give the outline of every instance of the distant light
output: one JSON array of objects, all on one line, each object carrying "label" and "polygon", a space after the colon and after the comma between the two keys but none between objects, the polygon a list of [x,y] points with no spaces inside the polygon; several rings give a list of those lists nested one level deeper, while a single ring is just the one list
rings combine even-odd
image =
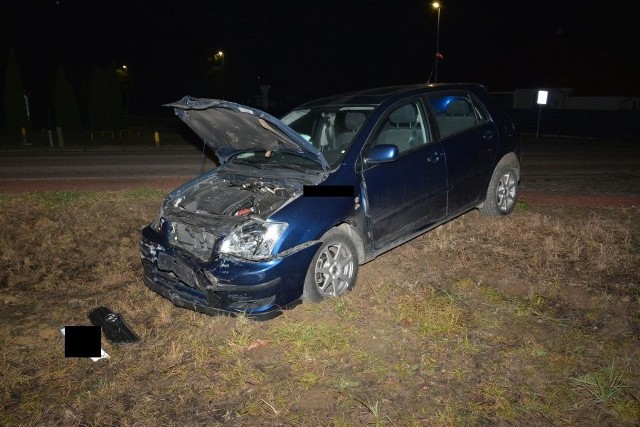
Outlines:
[{"label": "distant light", "polygon": [[117,68],[115,70],[116,74],[121,78],[124,79],[128,77],[128,68],[126,64],[122,64]]},{"label": "distant light", "polygon": [[439,2],[435,2],[433,3],[432,4],[433,8],[438,9],[440,8],[440,4]]},{"label": "distant light", "polygon": [[538,93],[537,100],[537,104],[542,105],[546,105],[547,103],[548,95],[548,91],[546,90],[539,90]]}]

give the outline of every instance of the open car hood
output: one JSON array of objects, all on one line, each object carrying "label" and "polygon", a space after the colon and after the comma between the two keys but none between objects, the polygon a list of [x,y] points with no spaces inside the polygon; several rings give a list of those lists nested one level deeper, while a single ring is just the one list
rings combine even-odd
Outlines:
[{"label": "open car hood", "polygon": [[225,163],[235,153],[246,150],[284,151],[296,154],[312,160],[320,164],[324,170],[329,170],[329,164],[321,153],[299,134],[278,119],[260,110],[224,100],[199,98],[187,96],[178,101],[163,106],[174,107],[175,114],[189,126],[217,155],[221,163]]}]

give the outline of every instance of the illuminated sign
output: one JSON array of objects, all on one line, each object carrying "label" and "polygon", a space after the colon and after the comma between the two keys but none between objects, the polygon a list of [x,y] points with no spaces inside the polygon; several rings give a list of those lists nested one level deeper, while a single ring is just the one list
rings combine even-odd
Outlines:
[{"label": "illuminated sign", "polygon": [[548,95],[548,91],[544,90],[539,90],[538,93],[537,100],[537,104],[542,105],[546,105],[547,103]]}]

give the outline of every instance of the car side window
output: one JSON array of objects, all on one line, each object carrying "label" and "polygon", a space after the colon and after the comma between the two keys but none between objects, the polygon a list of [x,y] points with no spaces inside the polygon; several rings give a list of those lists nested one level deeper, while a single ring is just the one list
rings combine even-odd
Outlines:
[{"label": "car side window", "polygon": [[395,108],[388,114],[379,128],[373,141],[373,145],[388,144],[396,145],[400,154],[431,142],[431,133],[429,129],[429,125],[419,101],[415,101]]},{"label": "car side window", "polygon": [[448,94],[429,97],[429,102],[434,114],[441,138],[445,138],[456,133],[463,132],[487,121],[488,116],[484,108],[468,94]]}]

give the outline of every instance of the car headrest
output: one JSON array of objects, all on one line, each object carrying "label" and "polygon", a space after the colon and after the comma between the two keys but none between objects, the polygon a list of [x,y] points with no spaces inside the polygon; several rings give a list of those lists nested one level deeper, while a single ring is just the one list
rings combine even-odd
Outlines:
[{"label": "car headrest", "polygon": [[394,124],[407,123],[414,123],[417,118],[417,112],[413,104],[408,104],[391,113],[389,117],[390,121]]},{"label": "car headrest", "polygon": [[457,100],[449,103],[446,108],[446,115],[468,115],[471,111],[469,103],[465,100]]},{"label": "car headrest", "polygon": [[348,130],[352,131],[356,131],[362,124],[365,120],[366,117],[364,113],[360,112],[347,112],[345,115],[345,126]]}]

